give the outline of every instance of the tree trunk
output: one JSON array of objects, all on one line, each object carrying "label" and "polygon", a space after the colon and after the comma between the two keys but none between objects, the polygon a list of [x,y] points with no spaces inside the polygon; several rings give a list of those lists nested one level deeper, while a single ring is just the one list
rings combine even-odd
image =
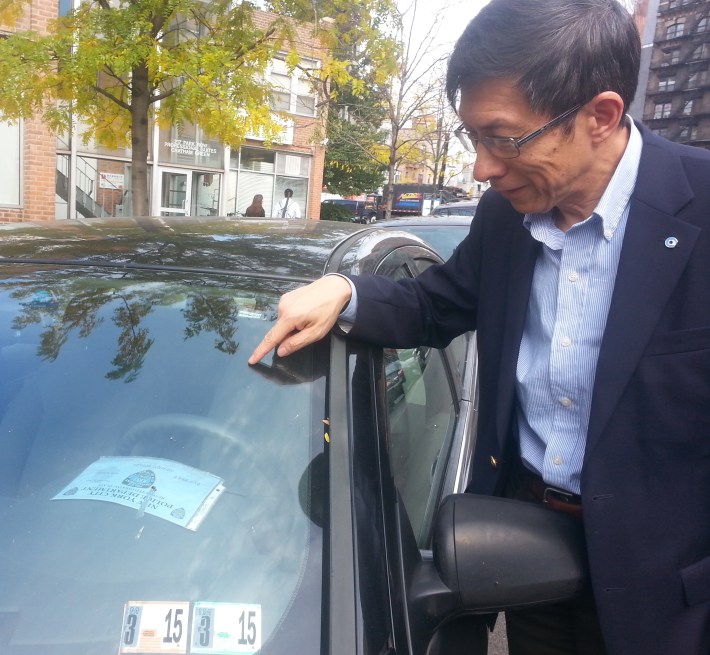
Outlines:
[{"label": "tree trunk", "polygon": [[394,128],[391,137],[391,142],[389,151],[388,172],[388,178],[384,193],[385,203],[383,219],[390,219],[392,215],[393,195],[393,190],[397,167],[397,151],[396,144],[399,137],[399,130]]},{"label": "tree trunk", "polygon": [[149,87],[148,70],[146,64],[140,64],[133,69],[131,85],[132,91],[130,108],[131,112],[132,134],[131,145],[132,149],[131,172],[132,204],[132,212],[134,216],[148,216],[150,209],[148,189],[148,167],[147,163],[150,139],[150,104],[151,96]]},{"label": "tree trunk", "polygon": [[441,161],[441,167],[438,178],[437,183],[437,187],[439,191],[443,190],[444,185],[445,181],[446,163],[448,155],[449,140],[449,136],[448,131],[444,137],[444,142]]}]

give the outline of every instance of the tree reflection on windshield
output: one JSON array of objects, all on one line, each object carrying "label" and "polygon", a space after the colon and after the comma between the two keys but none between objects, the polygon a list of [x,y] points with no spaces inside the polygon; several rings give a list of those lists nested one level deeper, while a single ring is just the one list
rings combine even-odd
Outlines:
[{"label": "tree reflection on windshield", "polygon": [[249,312],[271,319],[275,313],[271,304],[257,298],[240,298],[225,291],[218,295],[191,284],[189,294],[183,284],[178,288],[132,284],[130,279],[109,288],[86,288],[86,280],[54,276],[45,274],[37,281],[21,281],[10,296],[18,301],[19,314],[12,321],[12,330],[21,331],[32,325],[42,326],[37,353],[41,358],[52,361],[57,359],[71,332],[78,331],[79,338],[86,338],[106,317],[105,308],[110,307],[110,319],[118,329],[115,355],[111,361],[113,367],[105,374],[108,379],[130,382],[135,380],[154,341],[144,320],[160,305],[183,304],[182,313],[186,322],[184,333],[186,341],[207,332],[215,335],[214,348],[225,354],[234,356],[239,346],[237,338],[237,323],[240,313]]}]

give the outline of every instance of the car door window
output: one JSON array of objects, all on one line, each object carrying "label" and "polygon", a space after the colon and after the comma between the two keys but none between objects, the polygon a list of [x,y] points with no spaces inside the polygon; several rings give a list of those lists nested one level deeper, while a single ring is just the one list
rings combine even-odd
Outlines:
[{"label": "car door window", "polygon": [[[426,347],[406,349],[384,348],[384,360],[389,438],[390,468],[420,547],[428,547],[431,520],[438,503],[452,436],[455,428],[458,404],[452,388],[444,351]],[[436,259],[421,249],[403,249],[392,253],[384,259],[377,272],[395,279],[413,277],[435,263]]]},{"label": "car door window", "polygon": [[452,394],[442,353],[436,349],[419,347],[410,349],[386,349],[384,354],[389,428],[390,467],[420,547],[427,547],[431,518],[437,504],[443,474],[456,418],[456,404]]}]

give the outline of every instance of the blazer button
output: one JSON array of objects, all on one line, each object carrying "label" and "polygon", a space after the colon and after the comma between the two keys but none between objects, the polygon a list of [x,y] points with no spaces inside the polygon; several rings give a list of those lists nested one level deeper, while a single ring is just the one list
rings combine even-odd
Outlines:
[{"label": "blazer button", "polygon": [[493,470],[497,470],[499,466],[499,464],[498,459],[494,456],[490,456],[490,459],[489,459],[491,467]]}]

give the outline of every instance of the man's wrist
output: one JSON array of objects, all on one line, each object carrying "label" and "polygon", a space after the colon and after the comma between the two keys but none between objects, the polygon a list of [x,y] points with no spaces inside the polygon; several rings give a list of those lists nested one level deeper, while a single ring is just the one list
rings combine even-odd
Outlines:
[{"label": "man's wrist", "polygon": [[328,273],[327,276],[336,276],[342,278],[349,284],[351,291],[351,296],[349,301],[342,309],[338,318],[338,327],[345,332],[349,331],[355,321],[357,308],[357,296],[356,289],[352,281],[346,276],[339,273]]}]

